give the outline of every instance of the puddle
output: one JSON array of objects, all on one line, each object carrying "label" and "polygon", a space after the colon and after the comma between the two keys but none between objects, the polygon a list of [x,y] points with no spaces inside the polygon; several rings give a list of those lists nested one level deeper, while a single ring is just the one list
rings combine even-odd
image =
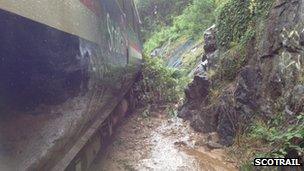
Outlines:
[{"label": "puddle", "polygon": [[139,115],[133,115],[125,121],[121,127],[116,132],[113,143],[103,152],[99,156],[92,166],[90,170],[96,171],[111,170],[115,171],[126,170],[133,170],[148,171],[152,170],[159,171],[210,171],[232,171],[237,170],[234,166],[234,164],[226,162],[226,155],[224,149],[209,150],[202,145],[197,145],[197,142],[206,138],[205,136],[192,130],[189,123],[177,118],[156,117],[144,118]]}]

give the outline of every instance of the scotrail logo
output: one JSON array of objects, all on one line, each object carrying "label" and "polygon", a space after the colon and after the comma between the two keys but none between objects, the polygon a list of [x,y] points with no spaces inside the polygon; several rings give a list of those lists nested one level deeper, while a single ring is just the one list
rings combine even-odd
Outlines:
[{"label": "scotrail logo", "polygon": [[255,167],[256,166],[302,166],[302,164],[299,159],[291,158],[255,158],[253,163]]}]

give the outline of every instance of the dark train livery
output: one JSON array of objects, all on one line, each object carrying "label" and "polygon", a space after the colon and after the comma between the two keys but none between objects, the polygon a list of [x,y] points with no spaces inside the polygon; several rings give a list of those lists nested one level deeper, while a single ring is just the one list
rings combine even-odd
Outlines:
[{"label": "dark train livery", "polygon": [[[102,138],[103,134],[91,136],[102,127],[111,130],[113,120],[111,116],[116,106],[127,106],[121,102],[130,88],[140,67],[141,59],[141,45],[139,39],[139,27],[140,21],[133,0],[0,0],[0,136],[0,170],[35,170],[39,169],[46,170],[62,170],[66,169],[73,170],[85,170],[92,160],[93,153],[100,149]],[[87,142],[91,142],[90,137],[98,137],[94,145],[83,152]],[[86,142],[79,142],[79,138]]]}]

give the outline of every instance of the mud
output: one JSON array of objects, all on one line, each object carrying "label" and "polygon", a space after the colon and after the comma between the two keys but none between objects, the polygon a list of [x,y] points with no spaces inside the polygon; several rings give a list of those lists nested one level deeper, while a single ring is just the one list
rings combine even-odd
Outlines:
[{"label": "mud", "polygon": [[229,162],[225,149],[216,149],[212,150],[207,147],[207,135],[203,135],[192,130],[188,123],[178,118],[171,118],[160,112],[154,112],[153,116],[149,117],[144,117],[139,110],[123,122],[116,132],[112,142],[105,151],[101,152],[89,170],[96,171],[109,171],[138,170],[142,171],[149,170],[163,171],[161,170],[172,171],[232,171],[237,170],[234,163]]}]

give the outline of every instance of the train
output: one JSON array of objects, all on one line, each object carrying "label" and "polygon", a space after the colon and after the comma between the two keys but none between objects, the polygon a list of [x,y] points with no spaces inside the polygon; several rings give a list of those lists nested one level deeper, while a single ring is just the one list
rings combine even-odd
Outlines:
[{"label": "train", "polygon": [[100,149],[104,138],[112,134],[113,122],[118,122],[115,116],[126,112],[127,105],[131,103],[129,92],[140,70],[142,61],[142,47],[140,39],[140,20],[135,2],[130,0],[20,0],[0,0],[0,7],[0,143],[0,170],[86,170]]}]

